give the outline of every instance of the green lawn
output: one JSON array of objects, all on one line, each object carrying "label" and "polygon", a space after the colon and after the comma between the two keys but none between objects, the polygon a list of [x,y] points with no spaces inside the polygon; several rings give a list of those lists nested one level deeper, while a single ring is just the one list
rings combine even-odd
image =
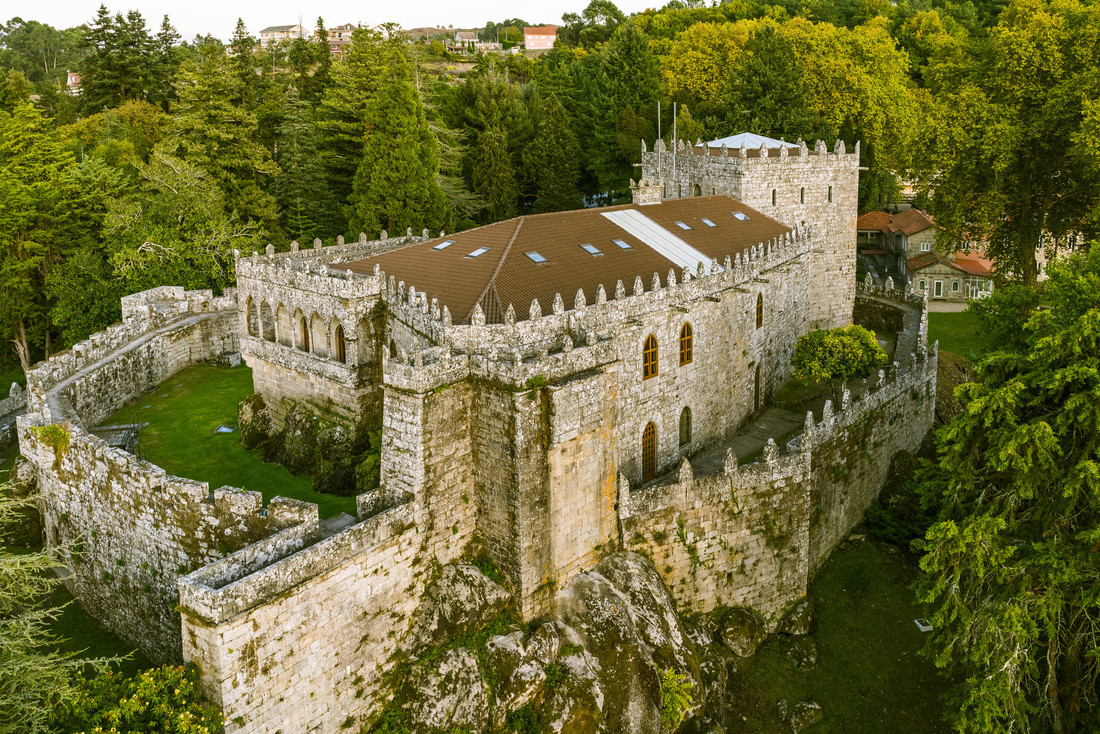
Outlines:
[{"label": "green lawn", "polygon": [[53,592],[53,603],[57,606],[64,605],[61,614],[50,624],[50,631],[61,640],[58,650],[74,653],[80,658],[102,658],[130,656],[116,664],[116,668],[129,676],[153,665],[141,653],[128,646],[85,614],[81,607],[74,600],[72,596],[62,585]]},{"label": "green lawn", "polygon": [[976,316],[970,310],[955,313],[932,312],[928,314],[928,340],[930,344],[938,340],[940,349],[964,356],[973,353],[979,353],[989,346],[980,331]]},{"label": "green lawn", "polygon": [[825,719],[811,730],[817,734],[882,734],[931,734],[950,730],[942,721],[940,696],[946,691],[947,682],[928,660],[918,654],[926,639],[913,622],[925,614],[914,602],[910,586],[918,571],[903,559],[902,552],[889,552],[886,545],[870,540],[851,542],[839,548],[810,587],[809,593],[816,605],[817,629],[812,636],[818,648],[818,664],[812,671],[800,671],[785,657],[783,637],[770,638],[753,657],[741,662],[739,671],[731,680],[731,703],[746,719],[736,732],[778,732],[788,730],[778,717],[777,702],[785,698],[792,703],[811,699],[821,704]]},{"label": "green lawn", "polygon": [[12,382],[25,386],[26,382],[26,377],[18,363],[6,363],[0,363],[0,399],[7,398]]},{"label": "green lawn", "polygon": [[233,368],[198,365],[178,372],[149,394],[142,396],[107,419],[104,424],[143,422],[150,424],[142,428],[139,447],[145,458],[175,475],[208,482],[212,489],[227,485],[261,492],[265,502],[280,495],[319,504],[321,517],[329,517],[342,512],[355,515],[355,499],[318,493],[313,490],[311,476],[292,476],[284,466],[264,462],[260,450],[247,451],[238,443],[239,432],[215,434],[219,425],[236,426],[237,406],[242,399],[253,391],[251,369],[244,365]]}]

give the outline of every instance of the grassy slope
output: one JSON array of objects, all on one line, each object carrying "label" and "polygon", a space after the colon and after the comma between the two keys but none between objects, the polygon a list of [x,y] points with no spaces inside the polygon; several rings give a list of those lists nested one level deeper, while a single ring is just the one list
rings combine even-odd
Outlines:
[{"label": "grassy slope", "polygon": [[338,497],[313,491],[311,477],[294,476],[283,466],[264,462],[260,450],[247,451],[238,443],[239,433],[218,434],[213,431],[220,425],[236,426],[237,403],[253,391],[251,369],[243,365],[232,369],[202,365],[185,369],[171,377],[151,393],[140,397],[134,405],[123,407],[104,423],[149,422],[141,431],[140,446],[146,458],[172,474],[206,482],[213,488],[227,485],[262,492],[265,503],[278,494],[318,504],[322,518],[344,512],[355,515],[355,497]]},{"label": "grassy slope", "polygon": [[744,661],[732,684],[732,703],[746,718],[737,732],[781,732],[787,730],[777,714],[777,702],[786,697],[791,703],[813,699],[821,705],[826,719],[811,730],[817,734],[882,734],[928,734],[949,731],[939,715],[942,708],[939,699],[947,684],[931,663],[917,654],[926,640],[912,620],[925,615],[914,602],[910,585],[918,572],[897,552],[888,552],[885,545],[870,540],[848,542],[835,553],[809,589],[816,605],[818,627],[813,636],[818,648],[818,665],[813,671],[801,672],[784,657],[781,640],[771,639],[751,658]]},{"label": "grassy slope", "polygon": [[51,632],[62,641],[58,647],[61,651],[74,653],[81,658],[97,658],[130,656],[129,658],[118,662],[115,668],[126,674],[133,674],[152,665],[148,659],[128,646],[89,617],[62,585],[53,594],[53,603],[58,606],[65,605],[60,615],[50,626]]},{"label": "grassy slope", "polygon": [[26,382],[26,377],[18,363],[5,362],[0,364],[0,399],[7,398],[12,382],[25,386]]},{"label": "grassy slope", "polygon": [[968,310],[955,313],[947,313],[933,312],[928,314],[928,339],[930,344],[938,339],[940,349],[965,356],[973,352],[979,352],[989,346],[978,330],[978,322],[976,316]]}]

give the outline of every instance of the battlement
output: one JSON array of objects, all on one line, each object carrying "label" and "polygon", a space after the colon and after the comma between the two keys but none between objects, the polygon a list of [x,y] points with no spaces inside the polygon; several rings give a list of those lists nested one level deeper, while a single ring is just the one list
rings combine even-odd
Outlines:
[{"label": "battlement", "polygon": [[[852,153],[848,153],[844,140],[837,140],[831,153],[823,140],[817,140],[812,149],[801,138],[797,142],[797,147],[769,147],[764,143],[758,148],[748,148],[744,145],[732,150],[724,144],[717,147],[709,147],[700,138],[694,146],[683,140],[678,140],[675,148],[677,156],[708,156],[722,158],[731,158],[756,162],[775,161],[787,158],[813,158],[822,163],[847,166],[858,165],[861,145],[857,140]],[[670,152],[662,139],[655,143],[652,153],[663,155]],[[644,140],[641,141],[641,150],[644,162],[646,155],[650,153]]]}]

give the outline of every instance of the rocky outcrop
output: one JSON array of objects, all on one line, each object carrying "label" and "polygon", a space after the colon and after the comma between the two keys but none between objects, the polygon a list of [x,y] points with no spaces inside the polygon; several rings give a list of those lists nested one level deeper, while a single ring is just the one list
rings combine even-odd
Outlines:
[{"label": "rocky outcrop", "polygon": [[749,608],[733,607],[726,610],[717,620],[717,630],[718,636],[722,643],[735,654],[741,657],[750,657],[757,649],[767,636],[767,630],[765,621],[759,613]]},{"label": "rocky outcrop", "polygon": [[785,699],[778,702],[779,715],[790,725],[792,732],[796,734],[822,721],[824,716],[821,706],[813,701],[802,701],[792,705]]},{"label": "rocky outcrop", "polygon": [[443,730],[463,729],[482,732],[487,728],[489,705],[489,690],[483,679],[477,658],[469,649],[458,648],[444,652],[434,666],[430,666],[412,682],[413,694],[407,706],[409,719],[417,731],[438,729]]},{"label": "rocky outcrop", "polygon": [[411,656],[417,656],[424,651],[439,646],[466,631],[478,630],[500,614],[508,602],[509,594],[504,588],[481,573],[476,566],[465,564],[443,566],[440,576],[428,586],[420,606],[414,616],[410,630],[402,649]]},{"label": "rocky outcrop", "polygon": [[777,632],[789,635],[807,635],[812,633],[814,625],[814,609],[813,602],[807,597],[796,602],[786,613],[777,628]]},{"label": "rocky outcrop", "polygon": [[255,393],[246,397],[238,406],[238,426],[240,433],[240,442],[245,449],[253,449],[262,445],[270,438],[272,430],[272,423],[263,397]]}]

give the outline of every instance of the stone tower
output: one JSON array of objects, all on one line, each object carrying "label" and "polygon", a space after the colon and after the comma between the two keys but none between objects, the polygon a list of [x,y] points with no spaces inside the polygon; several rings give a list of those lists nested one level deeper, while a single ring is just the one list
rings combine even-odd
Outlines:
[{"label": "stone tower", "polygon": [[659,141],[652,152],[642,143],[642,179],[664,181],[664,199],[726,194],[789,226],[808,227],[813,240],[811,302],[806,317],[809,328],[829,328],[851,324],[855,289],[855,251],[858,208],[859,142],[853,153],[847,154],[844,141],[838,141],[830,153],[821,140],[811,150],[804,142],[790,143],[744,133],[733,137],[692,146],[680,141],[674,154]]}]

